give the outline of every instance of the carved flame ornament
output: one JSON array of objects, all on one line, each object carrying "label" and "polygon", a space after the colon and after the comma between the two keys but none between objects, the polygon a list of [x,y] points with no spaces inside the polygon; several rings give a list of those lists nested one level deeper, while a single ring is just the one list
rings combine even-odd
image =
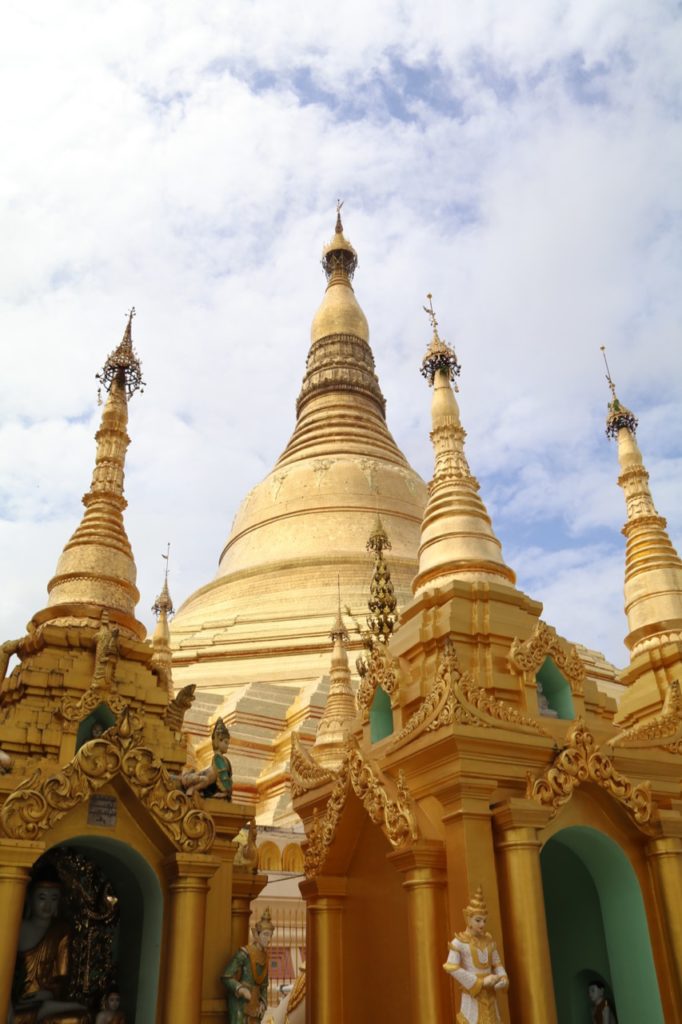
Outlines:
[{"label": "carved flame ornament", "polygon": [[305,854],[305,871],[307,877],[313,877],[319,873],[330,847],[348,795],[351,788],[363,805],[373,823],[380,825],[391,846],[398,849],[417,839],[419,832],[411,798],[401,770],[396,784],[397,798],[389,796],[385,783],[380,779],[373,766],[366,761],[354,738],[350,743],[337,779],[322,816],[314,815],[312,826],[308,835]]},{"label": "carved flame ornament", "polygon": [[361,711],[368,711],[372,704],[377,688],[381,687],[391,696],[398,690],[398,662],[389,652],[384,644],[376,644],[372,649],[368,660],[364,666],[364,670],[361,674],[361,681],[356,694],[356,703]]},{"label": "carved flame ornament", "polygon": [[198,808],[193,799],[176,787],[169,773],[153,751],[141,745],[142,733],[126,708],[117,723],[98,739],[86,742],[64,768],[52,775],[44,775],[39,768],[8,797],[0,813],[0,819],[6,836],[17,839],[34,840],[50,829],[75,806],[84,801],[118,775],[122,775],[132,790],[176,848],[183,852],[205,852],[211,847],[215,836],[215,827],[211,816]]},{"label": "carved flame ornament", "polygon": [[588,731],[583,720],[579,718],[568,731],[565,745],[542,775],[536,778],[528,774],[527,797],[552,810],[552,818],[570,799],[575,789],[584,782],[593,782],[602,788],[622,805],[642,831],[652,832],[651,820],[653,808],[650,782],[643,782],[635,785],[623,774],[616,769],[611,759],[598,751],[593,735]]},{"label": "carved flame ornament", "polygon": [[476,686],[470,674],[461,672],[455,647],[449,637],[442,648],[439,665],[434,684],[422,703],[393,741],[392,750],[426,732],[432,732],[444,727],[454,725],[474,725],[489,728],[502,728],[537,735],[548,735],[536,720],[521,713],[511,705],[500,700],[483,687]]},{"label": "carved flame ornament", "polygon": [[569,683],[572,693],[579,696],[583,694],[586,670],[574,647],[560,638],[553,627],[540,620],[531,636],[525,642],[515,639],[512,644],[509,657],[512,665],[521,671],[534,676],[541,667],[546,657],[551,657]]}]

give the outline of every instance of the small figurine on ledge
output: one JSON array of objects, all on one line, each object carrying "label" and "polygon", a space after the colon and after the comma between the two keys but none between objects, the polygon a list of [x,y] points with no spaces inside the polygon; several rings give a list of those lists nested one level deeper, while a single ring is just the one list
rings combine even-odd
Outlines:
[{"label": "small figurine on ledge", "polygon": [[182,787],[189,797],[198,791],[204,798],[213,796],[231,801],[233,784],[231,763],[226,756],[230,740],[230,733],[222,718],[218,717],[215,723],[212,735],[213,757],[210,765],[201,771],[189,771],[183,773],[180,780]]},{"label": "small figurine on ledge", "polygon": [[267,950],[274,932],[270,910],[266,909],[253,929],[253,942],[237,950],[223,972],[221,979],[228,991],[228,1008],[230,1024],[251,1024],[251,1022],[261,1022],[267,1009],[268,999],[268,955]]},{"label": "small figurine on ledge", "polygon": [[95,1024],[126,1024],[125,1017],[120,1008],[121,1004],[120,994],[116,988],[111,988],[102,1000],[102,1008],[98,1013],[95,1019]]},{"label": "small figurine on ledge", "polygon": [[588,986],[588,994],[592,1007],[592,1021],[596,1024],[617,1024],[617,1019],[613,1008],[606,995],[604,982],[597,980],[592,980]]},{"label": "small figurine on ledge", "polygon": [[449,945],[449,956],[443,968],[456,979],[463,990],[458,1024],[476,1024],[484,1021],[493,1023],[501,1021],[496,998],[496,991],[504,991],[508,988],[509,982],[494,941],[486,929],[488,913],[480,885],[475,895],[463,912],[466,923],[465,931],[456,935]]}]

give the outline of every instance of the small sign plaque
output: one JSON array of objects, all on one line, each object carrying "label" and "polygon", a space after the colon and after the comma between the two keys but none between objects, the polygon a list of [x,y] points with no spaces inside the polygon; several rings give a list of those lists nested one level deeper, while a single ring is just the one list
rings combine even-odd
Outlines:
[{"label": "small sign plaque", "polygon": [[88,824],[106,828],[115,828],[117,823],[117,801],[115,797],[104,795],[94,795],[89,799],[88,812]]}]

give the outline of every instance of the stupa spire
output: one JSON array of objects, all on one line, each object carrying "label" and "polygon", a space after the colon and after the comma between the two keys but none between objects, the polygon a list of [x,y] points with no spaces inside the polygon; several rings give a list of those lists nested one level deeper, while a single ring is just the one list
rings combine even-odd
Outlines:
[{"label": "stupa spire", "polygon": [[339,768],[343,758],[345,747],[356,717],[356,707],[347,652],[349,636],[342,618],[339,586],[338,610],[330,632],[330,638],[333,644],[330,673],[331,682],[327,702],[318,729],[313,750],[316,760],[326,767],[333,769]]},{"label": "stupa spire", "polygon": [[109,356],[97,378],[107,394],[96,439],[97,445],[95,465],[90,489],[82,498],[85,510],[80,524],[64,548],[53,577],[48,584],[48,607],[34,617],[35,626],[51,620],[77,624],[98,624],[104,609],[124,634],[144,639],[147,630],[133,615],[140,595],[136,587],[136,567],[123,521],[123,512],[127,504],[123,496],[125,456],[130,440],[127,434],[128,398],[144,387],[140,362],[132,345],[133,308],[129,314],[122,341]]},{"label": "stupa spire", "polygon": [[152,610],[158,619],[152,636],[153,656],[153,662],[160,668],[159,677],[164,680],[171,700],[174,696],[171,674],[172,668],[172,658],[170,640],[169,620],[174,612],[174,608],[168,585],[170,546],[168,542],[166,554],[161,556],[165,561],[164,579],[162,588],[153,605]]},{"label": "stupa spire", "polygon": [[356,250],[345,236],[341,213],[342,203],[338,200],[334,233],[329,243],[324,246],[321,260],[327,283],[325,293],[311,325],[311,343],[306,364],[306,370],[298,400],[296,429],[277,465],[282,466],[313,454],[326,455],[339,451],[363,455],[375,454],[378,448],[384,457],[402,465],[406,463],[385,425],[385,400],[380,388],[370,347],[368,323],[355,295],[352,282],[358,263]]},{"label": "stupa spire", "polygon": [[412,585],[415,594],[455,579],[495,581],[507,585],[515,583],[515,573],[504,563],[500,543],[494,533],[491,520],[479,495],[479,484],[471,472],[464,451],[466,433],[461,424],[459,409],[452,386],[460,375],[460,366],[454,351],[440,336],[430,294],[429,305],[424,307],[431,323],[432,337],[421,365],[421,373],[433,388],[431,437],[435,455],[434,475],[429,487],[429,497],[422,524],[419,554],[419,570]]},{"label": "stupa spire", "polygon": [[622,531],[626,539],[624,596],[629,632],[625,642],[632,655],[665,639],[670,639],[672,634],[682,634],[682,562],[666,531],[667,522],[656,510],[649,485],[649,477],[636,438],[637,420],[633,413],[619,401],[602,346],[606,369],[606,377],[611,393],[607,414],[606,429],[607,438],[616,438],[620,468],[618,482],[625,494],[627,519]]}]

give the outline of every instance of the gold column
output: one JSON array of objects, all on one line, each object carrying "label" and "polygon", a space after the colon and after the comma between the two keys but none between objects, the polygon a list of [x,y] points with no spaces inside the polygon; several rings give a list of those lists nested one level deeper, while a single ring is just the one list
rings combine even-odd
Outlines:
[{"label": "gold column", "polygon": [[306,1024],[344,1024],[342,985],[343,914],[347,885],[346,878],[332,876],[322,876],[302,881],[299,887],[306,902],[307,912],[307,939]]},{"label": "gold column", "polygon": [[30,879],[30,869],[45,848],[44,843],[24,842],[16,840],[0,839],[0,908],[2,908],[2,928],[0,928],[0,1016],[6,1012],[10,1000],[19,934],[27,887]]},{"label": "gold column", "polygon": [[447,906],[446,889],[447,883],[445,850],[441,842],[424,840],[409,850],[389,854],[387,858],[404,876],[403,886],[407,894],[408,928],[411,976],[410,981],[410,1012],[406,1015],[413,1024],[432,1024],[453,1019],[452,985],[442,966],[447,957]]},{"label": "gold column", "polygon": [[200,1024],[202,1009],[202,981],[206,904],[209,880],[218,866],[218,861],[203,855],[176,853],[166,863],[169,874],[170,913],[169,926],[166,932],[168,943],[165,977],[165,1011],[162,1017],[167,1024]]},{"label": "gold column", "polygon": [[526,1024],[556,1024],[557,1020],[541,873],[539,830],[547,824],[549,812],[522,799],[513,798],[494,808],[501,900],[505,934],[511,939],[506,946],[506,968],[510,977],[509,999],[512,1019],[522,1021]]},{"label": "gold column", "polygon": [[655,839],[647,844],[645,851],[653,876],[658,897],[659,913],[664,934],[666,947],[669,951],[667,977],[661,977],[659,971],[659,981],[662,997],[666,986],[670,986],[674,990],[673,1006],[682,1007],[682,838],[675,836],[664,836]]}]

